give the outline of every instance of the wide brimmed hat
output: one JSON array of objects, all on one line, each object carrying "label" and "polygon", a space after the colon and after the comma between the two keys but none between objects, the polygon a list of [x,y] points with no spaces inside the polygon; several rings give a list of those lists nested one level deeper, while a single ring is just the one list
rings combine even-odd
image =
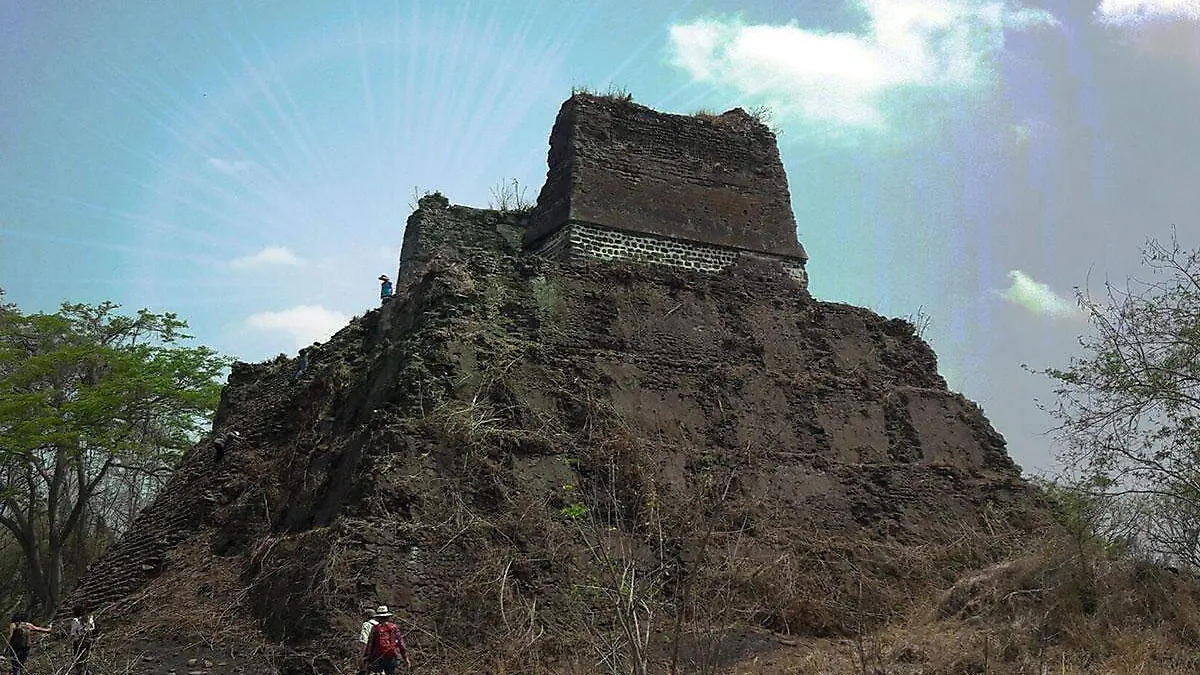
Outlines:
[{"label": "wide brimmed hat", "polygon": [[388,617],[393,616],[386,605],[381,605],[376,608],[375,613],[375,617]]},{"label": "wide brimmed hat", "polygon": [[387,275],[380,275],[378,278],[379,280],[384,281],[388,281],[389,279]]}]

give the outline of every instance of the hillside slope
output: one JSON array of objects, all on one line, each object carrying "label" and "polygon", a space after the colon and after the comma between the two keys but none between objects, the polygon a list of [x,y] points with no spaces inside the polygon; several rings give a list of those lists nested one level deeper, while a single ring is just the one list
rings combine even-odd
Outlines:
[{"label": "hillside slope", "polygon": [[840,638],[874,630],[911,612],[919,599],[1009,555],[1047,520],[980,408],[945,387],[932,352],[906,321],[884,319],[865,309],[814,300],[777,267],[747,265],[719,274],[695,274],[632,264],[556,264],[520,252],[520,218],[426,199],[410,221],[456,233],[406,266],[396,299],[363,315],[316,350],[306,375],[289,385],[293,360],[235,366],[215,423],[216,430],[238,429],[247,440],[218,463],[207,440],[191,451],[166,491],[96,566],[72,599],[100,608],[109,650],[122,654],[217,649],[251,669],[341,673],[353,667],[354,637],[364,608],[382,602],[396,606],[419,661],[428,672],[580,672],[672,662],[698,672],[751,659],[795,638]]}]

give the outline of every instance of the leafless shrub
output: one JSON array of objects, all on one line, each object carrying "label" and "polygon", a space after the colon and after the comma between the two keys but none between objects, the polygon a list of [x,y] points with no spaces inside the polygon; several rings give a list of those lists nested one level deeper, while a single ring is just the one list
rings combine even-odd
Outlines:
[{"label": "leafless shrub", "polygon": [[758,122],[770,128],[774,128],[774,113],[769,107],[763,104],[759,104],[750,108],[747,112],[750,116]]},{"label": "leafless shrub", "polygon": [[578,533],[591,558],[595,573],[575,587],[575,595],[583,600],[574,610],[582,628],[590,637],[590,645],[600,665],[612,674],[629,673],[647,675],[650,661],[650,640],[656,617],[661,616],[663,601],[663,561],[639,562],[632,549],[632,544],[613,529],[602,527],[592,513],[592,517],[580,520]]},{"label": "leafless shrub", "polygon": [[626,88],[611,84],[605,93],[604,96],[612,100],[628,103],[633,101],[631,92]]},{"label": "leafless shrub", "polygon": [[488,208],[503,213],[525,214],[531,211],[536,204],[527,197],[528,187],[520,185],[517,179],[513,178],[502,179],[490,189]]},{"label": "leafless shrub", "polygon": [[925,310],[924,305],[920,305],[915,312],[902,317],[906,322],[913,326],[915,337],[924,339],[925,334],[932,322],[932,317]]},{"label": "leafless shrub", "polygon": [[420,200],[425,197],[435,194],[435,191],[418,187],[415,184],[412,188],[408,205],[410,209],[414,211],[418,209]]}]

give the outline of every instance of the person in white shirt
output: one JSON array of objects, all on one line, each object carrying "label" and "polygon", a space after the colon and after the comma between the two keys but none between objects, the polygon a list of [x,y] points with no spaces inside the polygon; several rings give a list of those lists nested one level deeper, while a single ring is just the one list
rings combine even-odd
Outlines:
[{"label": "person in white shirt", "polygon": [[93,615],[81,606],[75,606],[73,610],[73,615],[69,629],[69,635],[72,645],[74,669],[76,675],[86,675],[89,654],[95,631],[95,624]]},{"label": "person in white shirt", "polygon": [[[367,644],[372,630],[378,621],[375,617],[378,610],[371,610],[369,609],[365,611],[367,618],[361,626],[359,637],[359,641],[361,645],[359,651],[362,652]],[[360,675],[365,675],[368,673],[367,668],[367,664],[364,658],[363,664],[359,671]]]},{"label": "person in white shirt", "polygon": [[378,622],[375,618],[375,612],[372,610],[366,610],[366,613],[369,618],[362,624],[359,637],[359,642],[364,645],[368,642],[369,636],[372,629]]}]

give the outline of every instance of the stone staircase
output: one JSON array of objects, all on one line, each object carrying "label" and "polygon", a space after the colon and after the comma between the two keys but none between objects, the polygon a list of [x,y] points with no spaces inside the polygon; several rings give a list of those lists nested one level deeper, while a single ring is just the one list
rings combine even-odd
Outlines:
[{"label": "stone staircase", "polygon": [[243,438],[236,448],[227,449],[221,462],[215,464],[211,436],[202,440],[188,452],[156,499],[138,515],[124,534],[86,574],[82,583],[60,605],[59,618],[65,621],[74,605],[81,604],[93,609],[100,609],[128,599],[164,570],[170,552],[178,545],[196,534],[221,506],[235,498],[238,482],[233,479],[242,472],[247,453],[254,453],[273,444],[273,439],[288,433],[292,425],[291,402],[295,394],[306,383],[288,384],[292,365],[287,364],[262,377],[256,378],[241,386],[231,385],[228,394],[232,399],[231,413],[216,432],[235,429]]}]

